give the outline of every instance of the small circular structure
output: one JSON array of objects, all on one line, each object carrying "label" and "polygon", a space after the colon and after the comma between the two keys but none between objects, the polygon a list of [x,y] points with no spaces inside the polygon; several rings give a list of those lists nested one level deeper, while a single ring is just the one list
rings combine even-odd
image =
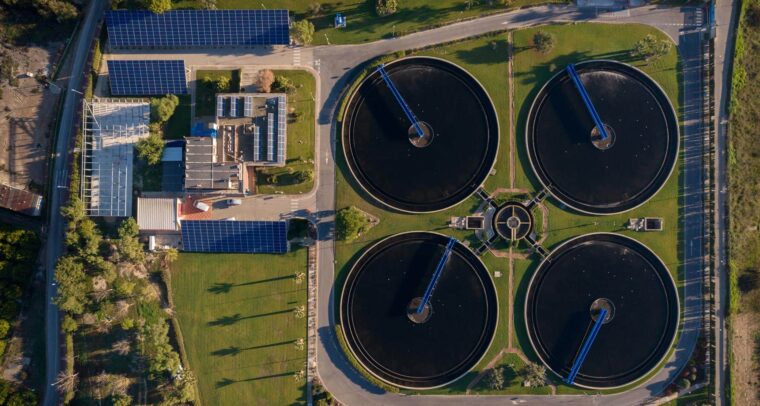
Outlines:
[{"label": "small circular structure", "polygon": [[533,216],[529,209],[520,203],[514,202],[508,202],[498,208],[492,220],[492,225],[497,234],[506,240],[511,241],[515,241],[526,237],[533,229]]},{"label": "small circular structure", "polygon": [[644,73],[629,65],[612,61],[589,61],[575,65],[578,74],[610,137],[603,139],[568,73],[563,69],[546,83],[535,98],[530,110],[526,127],[526,147],[531,165],[540,182],[562,203],[580,212],[605,215],[619,213],[638,207],[659,191],[671,174],[678,158],[679,138],[677,117],[669,100],[657,83]]},{"label": "small circular structure", "polygon": [[455,244],[442,272],[429,303],[420,315],[414,314],[449,241],[449,237],[429,232],[411,232],[388,237],[366,250],[353,266],[347,277],[340,300],[340,321],[349,349],[366,370],[386,383],[404,388],[423,389],[438,387],[460,378],[479,362],[492,342],[498,318],[498,305],[495,288],[486,267],[469,249],[460,243]]},{"label": "small circular structure", "polygon": [[645,376],[659,364],[666,355],[674,340],[679,322],[679,301],[676,286],[666,266],[651,250],[635,240],[618,234],[599,233],[580,236],[563,243],[543,261],[529,283],[525,307],[525,318],[529,339],[536,353],[548,368],[563,379],[568,376],[576,356],[593,324],[604,307],[608,313],[575,379],[575,385],[586,388],[607,389],[627,385]]},{"label": "small circular structure", "polygon": [[470,196],[483,182],[493,167],[498,148],[499,137],[498,122],[493,105],[487,93],[477,81],[463,69],[447,61],[426,57],[409,57],[385,64],[387,74],[418,120],[423,131],[420,137],[378,71],[370,73],[349,97],[342,129],[342,145],[348,167],[358,182],[370,195],[383,204],[403,212],[434,212],[453,206]]}]

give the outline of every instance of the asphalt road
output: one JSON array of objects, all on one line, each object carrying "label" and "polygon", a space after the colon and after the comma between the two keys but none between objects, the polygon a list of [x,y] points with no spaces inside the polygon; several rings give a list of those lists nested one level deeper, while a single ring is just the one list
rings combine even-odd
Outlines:
[{"label": "asphalt road", "polygon": [[682,146],[685,158],[683,175],[684,231],[683,235],[685,283],[682,333],[673,356],[653,379],[643,386],[621,394],[605,396],[517,396],[535,404],[604,404],[627,405],[643,403],[661,392],[687,362],[698,338],[702,311],[701,273],[704,265],[702,237],[705,227],[702,208],[703,178],[703,150],[701,54],[699,41],[700,33],[694,30],[695,14],[692,8],[645,7],[611,13],[598,14],[592,10],[580,10],[572,6],[541,6],[486,17],[397,38],[356,45],[324,46],[309,48],[276,48],[262,47],[251,50],[233,50],[215,49],[187,51],[126,51],[112,55],[112,59],[184,59],[187,65],[215,67],[250,65],[265,65],[279,67],[301,65],[312,69],[319,77],[319,104],[317,141],[318,185],[311,193],[297,196],[276,196],[266,203],[268,216],[289,216],[294,211],[309,211],[318,225],[318,275],[317,322],[319,338],[317,352],[319,378],[328,390],[342,403],[350,405],[413,405],[501,404],[516,396],[458,396],[406,396],[386,393],[370,384],[348,363],[334,336],[334,270],[335,148],[335,110],[353,70],[369,59],[394,51],[418,48],[486,33],[554,22],[592,21],[614,23],[639,23],[653,26],[663,31],[677,43],[682,60],[684,85]]},{"label": "asphalt road", "polygon": [[102,14],[106,1],[94,0],[89,3],[84,12],[85,14],[75,47],[72,71],[72,75],[68,83],[55,148],[53,177],[48,201],[49,213],[45,250],[46,288],[45,332],[46,338],[46,383],[42,404],[46,406],[58,405],[58,393],[53,385],[61,365],[59,321],[59,311],[53,300],[57,294],[57,289],[54,283],[55,266],[62,251],[63,232],[65,223],[60,213],[60,208],[63,203],[61,190],[68,187],[68,158],[72,124],[80,105],[80,96],[69,89],[81,89],[82,75],[78,72],[83,72],[97,22]]},{"label": "asphalt road", "polygon": [[714,88],[716,149],[714,168],[716,174],[715,201],[715,248],[716,252],[714,265],[716,270],[715,291],[716,296],[714,314],[716,320],[714,333],[716,346],[715,357],[715,390],[718,395],[715,405],[720,406],[726,403],[725,395],[728,370],[727,326],[725,321],[727,314],[728,292],[727,276],[728,272],[727,228],[728,222],[727,213],[728,209],[727,180],[727,149],[728,115],[730,82],[736,27],[736,16],[738,12],[738,2],[734,0],[719,1],[716,7],[716,21],[717,35],[715,42]]}]

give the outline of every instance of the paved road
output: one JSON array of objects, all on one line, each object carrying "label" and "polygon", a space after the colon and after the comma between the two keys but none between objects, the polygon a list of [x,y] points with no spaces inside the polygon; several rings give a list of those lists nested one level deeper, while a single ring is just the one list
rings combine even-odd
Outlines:
[{"label": "paved road", "polygon": [[334,155],[334,117],[335,109],[353,69],[370,59],[394,51],[418,48],[496,31],[554,22],[591,21],[615,23],[643,23],[659,28],[678,43],[684,70],[684,123],[683,146],[686,159],[684,171],[685,185],[684,259],[685,273],[683,329],[673,357],[659,373],[646,385],[619,395],[603,396],[555,396],[549,397],[519,396],[532,402],[544,404],[610,404],[621,405],[638,404],[661,392],[686,363],[697,341],[701,319],[702,233],[704,229],[702,213],[702,168],[701,87],[699,33],[693,30],[694,10],[689,8],[645,7],[605,14],[580,10],[572,6],[541,6],[487,17],[451,25],[398,38],[357,45],[323,46],[312,48],[258,48],[254,50],[197,50],[192,53],[156,51],[127,51],[112,55],[112,59],[184,59],[188,65],[221,67],[226,66],[257,65],[291,66],[299,64],[311,66],[319,75],[318,151],[315,159],[319,161],[318,179],[319,187],[307,195],[299,196],[294,205],[292,196],[279,196],[271,200],[266,211],[273,215],[289,205],[292,210],[310,210],[318,222],[318,343],[317,356],[319,378],[337,399],[347,405],[408,405],[485,404],[500,404],[513,397],[407,396],[386,393],[370,384],[350,366],[338,345],[334,333],[334,241],[335,176]]},{"label": "paved road", "polygon": [[59,212],[63,203],[61,190],[68,187],[68,156],[72,124],[79,106],[79,96],[68,89],[81,89],[82,75],[76,73],[83,72],[96,24],[103,12],[105,1],[90,1],[85,11],[85,15],[75,47],[73,57],[72,76],[68,83],[55,148],[53,177],[48,201],[50,213],[45,250],[46,278],[46,308],[45,312],[46,338],[46,386],[43,395],[43,406],[53,406],[58,404],[58,394],[53,385],[60,368],[59,317],[58,307],[51,301],[57,294],[57,289],[53,282],[56,264],[62,250],[64,222]]},{"label": "paved road", "polygon": [[717,277],[715,283],[716,300],[714,309],[716,318],[715,329],[715,391],[719,395],[715,402],[717,406],[725,404],[725,387],[729,365],[728,360],[727,333],[725,319],[727,314],[728,288],[726,281],[728,272],[727,229],[728,225],[727,212],[728,208],[727,181],[727,141],[730,80],[736,27],[736,17],[739,6],[737,0],[721,0],[716,7],[716,18],[717,36],[715,40],[714,90],[715,94],[715,122],[716,146],[715,164],[716,178],[715,199],[716,261],[715,267]]}]

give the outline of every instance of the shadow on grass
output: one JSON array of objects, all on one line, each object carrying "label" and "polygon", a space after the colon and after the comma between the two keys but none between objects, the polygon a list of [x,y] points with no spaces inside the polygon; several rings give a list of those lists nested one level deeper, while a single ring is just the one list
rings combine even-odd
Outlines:
[{"label": "shadow on grass", "polygon": [[288,372],[277,374],[273,374],[257,377],[244,379],[240,379],[236,380],[228,378],[223,378],[216,382],[216,388],[222,388],[237,383],[248,382],[268,379],[289,376],[291,376],[297,372],[295,371]]},{"label": "shadow on grass", "polygon": [[246,282],[234,284],[225,282],[221,283],[220,282],[214,283],[214,285],[208,288],[207,291],[216,294],[229,293],[233,287],[238,287],[252,285],[270,282],[276,281],[280,280],[293,279],[293,276],[289,275],[287,276],[283,276],[272,278],[255,281]]},{"label": "shadow on grass", "polygon": [[243,320],[250,319],[258,318],[282,314],[289,313],[293,312],[293,308],[288,309],[277,311],[246,316],[242,316],[238,313],[230,316],[223,316],[216,319],[207,323],[210,326],[228,326],[233,325]]},{"label": "shadow on grass", "polygon": [[456,56],[469,64],[496,64],[504,62],[504,53],[499,51],[506,49],[508,44],[506,39],[499,39],[497,40],[490,41],[490,43],[474,49],[462,50],[456,51]]},{"label": "shadow on grass", "polygon": [[267,348],[285,345],[292,344],[296,342],[294,339],[289,341],[285,341],[274,343],[262,345],[243,348],[236,346],[232,346],[225,348],[213,351],[209,354],[219,357],[230,356],[236,356],[245,351]]}]

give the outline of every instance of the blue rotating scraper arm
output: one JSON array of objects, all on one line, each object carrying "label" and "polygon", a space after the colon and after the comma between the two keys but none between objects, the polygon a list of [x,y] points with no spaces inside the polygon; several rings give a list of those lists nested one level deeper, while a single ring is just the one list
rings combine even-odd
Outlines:
[{"label": "blue rotating scraper arm", "polygon": [[608,137],[608,133],[595,107],[591,101],[587,91],[580,79],[573,63],[566,66],[566,71],[572,80],[593,120],[602,140],[606,140]]},{"label": "blue rotating scraper arm", "polygon": [[422,313],[429,300],[442,273],[444,267],[456,242],[455,237],[450,237],[449,241],[439,262],[428,285],[422,300],[417,307],[416,312],[418,314]]},{"label": "blue rotating scraper arm", "polygon": [[599,314],[595,322],[589,335],[585,339],[579,352],[575,359],[570,372],[566,378],[565,383],[572,385],[592,345],[595,340],[602,325],[607,315],[608,311],[607,309],[602,309]]},{"label": "blue rotating scraper arm", "polygon": [[391,80],[382,63],[377,69],[377,71],[385,82],[392,94],[414,128],[419,137],[424,137],[424,132],[416,117],[404,99],[399,92],[395,85]]}]

